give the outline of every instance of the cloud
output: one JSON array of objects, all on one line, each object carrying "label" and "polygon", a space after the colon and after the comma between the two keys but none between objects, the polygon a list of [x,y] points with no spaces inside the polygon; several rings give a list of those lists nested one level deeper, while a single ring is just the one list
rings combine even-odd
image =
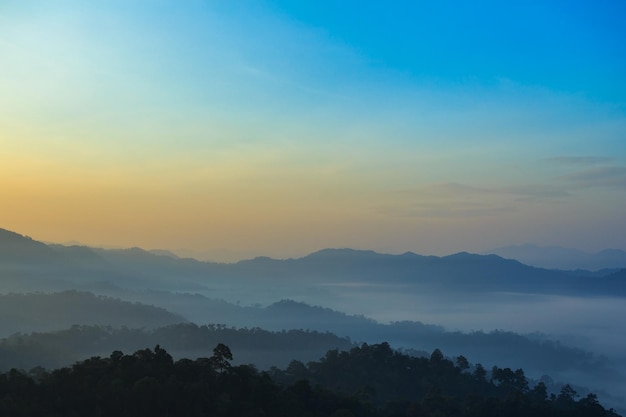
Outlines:
[{"label": "cloud", "polygon": [[430,184],[410,189],[400,190],[396,193],[403,199],[396,204],[376,209],[381,213],[394,217],[446,218],[469,218],[493,216],[516,211],[514,207],[505,201],[501,201],[499,190],[453,182]]},{"label": "cloud", "polygon": [[427,184],[417,187],[397,190],[396,193],[402,195],[410,197],[421,196],[425,196],[443,198],[447,198],[470,197],[485,194],[494,194],[493,190],[487,188],[474,186],[455,182],[446,182],[444,183],[439,183]]},{"label": "cloud", "polygon": [[459,183],[450,182],[446,183],[434,184],[429,187],[431,190],[447,194],[462,195],[491,194],[495,191],[486,188],[473,186]]},{"label": "cloud", "polygon": [[571,195],[567,190],[562,187],[538,184],[529,184],[527,185],[519,185],[499,188],[498,192],[511,195],[518,196],[520,200],[529,201],[536,201],[560,199],[568,197]]},{"label": "cloud", "polygon": [[580,171],[560,177],[573,183],[580,187],[601,187],[622,188],[626,188],[626,166],[607,166]]},{"label": "cloud", "polygon": [[[380,213],[395,217],[454,218],[469,218],[500,215],[525,209],[524,205],[551,204],[560,204],[570,201],[576,190],[583,188],[602,187],[620,190],[626,189],[626,166],[599,166],[590,167],[557,177],[543,183],[531,183],[479,186],[455,182],[434,183],[395,191],[390,200],[395,200],[396,204],[391,203],[387,206],[375,208]],[[549,159],[556,163],[586,165],[602,164],[613,159],[603,157],[561,157]]]},{"label": "cloud", "polygon": [[404,192],[414,195],[430,195],[452,199],[467,198],[465,199],[479,198],[484,201],[485,198],[500,196],[514,196],[536,200],[545,200],[565,198],[571,195],[565,188],[561,186],[541,184],[525,184],[497,187],[480,187],[459,183],[449,182],[451,183],[444,183],[432,184],[423,188],[407,191]]},{"label": "cloud", "polygon": [[411,217],[434,218],[457,218],[480,217],[485,217],[504,214],[517,211],[514,207],[502,206],[494,206],[487,204],[483,204],[462,202],[451,204],[421,203],[408,205],[403,207],[389,207],[380,209],[379,212],[393,217]]},{"label": "cloud", "polygon": [[554,164],[565,165],[594,165],[608,163],[614,160],[609,157],[587,156],[557,156],[559,157],[546,158],[542,160]]}]

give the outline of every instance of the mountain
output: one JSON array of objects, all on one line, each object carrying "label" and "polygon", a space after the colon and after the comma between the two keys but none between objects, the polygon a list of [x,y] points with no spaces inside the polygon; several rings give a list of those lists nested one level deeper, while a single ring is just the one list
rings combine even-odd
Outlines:
[{"label": "mountain", "polygon": [[[489,368],[498,363],[513,368],[523,367],[534,378],[547,374],[556,379],[564,378],[597,386],[608,384],[619,387],[625,378],[612,361],[586,351],[566,346],[546,338],[525,336],[504,331],[463,333],[445,331],[440,327],[414,322],[383,324],[361,317],[349,316],[338,312],[284,300],[266,308],[250,309],[246,312],[249,325],[234,327],[230,323],[197,325],[193,323],[172,324],[156,328],[145,328],[146,320],[137,321],[137,314],[121,311],[109,319],[114,325],[94,325],[94,318],[87,317],[68,328],[49,332],[19,333],[0,340],[0,370],[18,366],[28,369],[38,365],[47,367],[67,365],[81,356],[93,356],[117,349],[134,350],[146,345],[165,345],[177,356],[194,355],[203,356],[217,343],[228,343],[243,361],[265,369],[274,365],[287,366],[287,358],[309,361],[316,359],[328,349],[352,347],[353,342],[379,343],[386,340],[394,347],[423,356],[439,348],[451,355],[465,355]],[[63,294],[68,306],[64,312],[76,312],[76,294]],[[135,328],[120,327],[119,318],[126,315],[128,324],[135,323]],[[291,321],[275,319],[284,314],[289,314]],[[98,314],[95,322],[101,323],[104,315]],[[264,323],[268,326],[258,327],[253,323]],[[354,329],[344,326],[351,322]],[[107,300],[112,303],[121,303],[115,300]],[[63,314],[58,311],[53,317]],[[96,305],[96,312],[102,309]],[[40,304],[49,305],[49,301]]]},{"label": "mountain", "polygon": [[217,343],[210,358],[206,348],[196,360],[185,358],[176,361],[159,343],[153,349],[145,348],[128,355],[119,350],[100,356],[96,356],[50,372],[40,367],[27,372],[14,369],[0,375],[0,415],[42,415],[169,416],[173,415],[194,416],[360,416],[364,417],[411,416],[469,417],[474,416],[579,416],[620,417],[613,409],[606,410],[595,393],[581,392],[577,386],[533,381],[527,378],[523,369],[492,367],[490,374],[479,364],[473,365],[463,356],[448,360],[439,349],[434,350],[429,358],[411,356],[395,351],[386,343],[353,347],[349,350],[331,349],[321,359],[305,364],[295,359],[283,370],[275,367],[266,372],[260,372],[251,365],[233,365],[234,356],[227,344]]},{"label": "mountain", "polygon": [[[462,252],[446,256],[424,256],[410,252],[394,255],[351,249],[325,249],[297,259],[276,259],[260,257],[231,264],[207,262],[174,257],[164,251],[156,253],[139,248],[111,249],[45,244],[13,232],[0,230],[0,294],[5,294],[0,305],[13,306],[11,311],[0,311],[4,326],[12,331],[53,330],[77,324],[149,327],[185,320],[201,324],[210,323],[273,330],[306,329],[331,332],[358,340],[377,342],[386,340],[394,346],[420,350],[441,347],[452,353],[472,351],[479,360],[498,358],[525,360],[525,352],[532,352],[533,363],[525,362],[534,373],[560,364],[559,373],[574,373],[579,381],[613,381],[611,373],[590,375],[588,369],[612,369],[594,355],[567,354],[559,349],[535,350],[534,345],[505,332],[494,334],[490,330],[504,329],[528,332],[538,331],[567,338],[590,350],[608,355],[611,364],[626,364],[624,323],[609,319],[625,314],[623,299],[626,295],[626,269],[590,275],[535,267],[494,254],[482,255]],[[66,302],[53,304],[43,295],[26,300],[13,293],[51,292],[64,294],[68,289],[78,293],[64,295]],[[450,332],[420,322],[434,323],[468,333]],[[52,322],[56,327],[37,327],[41,322]],[[613,388],[621,390],[624,386],[608,382]]]},{"label": "mountain", "polygon": [[29,237],[10,231],[4,229],[0,229],[0,261],[4,266],[8,265],[30,263],[50,263],[55,264],[60,261],[58,254],[46,244],[36,241]]},{"label": "mountain", "polygon": [[[514,292],[564,294],[626,295],[626,282],[618,280],[607,281],[599,278],[529,266],[517,261],[496,255],[480,255],[463,252],[441,257],[420,255],[409,252],[399,255],[382,254],[371,251],[347,249],[324,249],[301,258],[281,260],[261,257],[232,264],[214,263],[173,257],[168,254],[155,253],[138,248],[122,249],[100,249],[76,246],[46,245],[15,233],[2,231],[0,238],[1,247],[0,270],[5,275],[0,291],[17,291],[22,284],[25,290],[59,290],[80,287],[95,290],[104,283],[134,290],[156,290],[198,292],[218,292],[251,302],[272,302],[299,294],[305,299],[313,295],[339,291],[341,286],[360,286],[361,290],[369,286],[373,292],[376,286],[401,287],[410,292],[428,293],[444,291],[448,294],[459,293]],[[619,259],[619,252],[614,251],[605,253],[606,258]]]},{"label": "mountain", "polygon": [[574,270],[578,269],[594,271],[602,269],[618,268],[626,268],[626,252],[618,249],[608,249],[595,253],[584,252],[576,249],[553,246],[548,246],[544,247],[531,244],[526,244],[522,245],[506,246],[490,250],[485,253],[494,254],[509,259],[515,259],[523,263],[543,268],[569,270]]},{"label": "mountain", "polygon": [[176,259],[180,257],[171,251],[167,250],[159,249],[153,249],[149,251],[149,252],[159,256],[164,256]]},{"label": "mountain", "polygon": [[60,293],[46,294],[42,293],[20,294],[0,294],[0,337],[19,332],[47,331],[64,329],[74,325],[91,325],[126,326],[141,328],[152,328],[188,321],[182,316],[169,312],[162,308],[138,303],[134,303],[77,291],[66,291]]},{"label": "mountain", "polygon": [[285,285],[291,284],[332,286],[347,285],[393,286],[402,286],[407,291],[416,291],[423,293],[444,291],[448,294],[462,293],[511,292],[565,294],[597,294],[626,295],[626,281],[606,288],[606,282],[599,279],[529,266],[518,261],[494,255],[481,255],[464,252],[441,257],[420,255],[409,252],[399,255],[393,255],[349,249],[326,249],[298,259],[277,260],[268,258],[257,258],[237,263],[232,266],[228,273],[254,276],[257,281],[273,282]]},{"label": "mountain", "polygon": [[347,338],[341,338],[332,334],[312,331],[296,330],[273,332],[258,328],[238,329],[212,324],[199,326],[192,323],[179,323],[153,329],[132,329],[107,326],[85,325],[76,325],[64,330],[26,334],[16,334],[0,340],[0,372],[14,368],[31,369],[37,366],[52,368],[71,365],[75,361],[81,358],[107,354],[114,350],[133,351],[146,346],[164,345],[176,357],[206,357],[217,343],[227,344],[231,348],[237,363],[252,364],[262,369],[268,369],[272,366],[286,366],[293,359],[306,362],[318,359],[329,349],[349,349],[355,345]]}]

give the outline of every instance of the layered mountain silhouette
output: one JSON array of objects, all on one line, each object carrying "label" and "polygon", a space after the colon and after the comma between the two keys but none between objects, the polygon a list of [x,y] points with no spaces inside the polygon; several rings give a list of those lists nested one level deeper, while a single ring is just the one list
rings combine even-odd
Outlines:
[{"label": "layered mountain silhouette", "polygon": [[[599,271],[566,271],[535,267],[494,254],[480,255],[463,252],[446,256],[424,256],[410,252],[394,255],[351,249],[325,249],[297,259],[276,259],[261,257],[230,264],[207,262],[178,257],[167,251],[150,251],[139,248],[105,249],[74,245],[46,244],[0,228],[0,327],[5,337],[14,332],[60,331],[73,325],[127,327],[142,329],[136,340],[153,340],[149,329],[186,321],[199,325],[212,324],[249,330],[259,328],[279,332],[295,329],[305,331],[331,332],[341,338],[372,343],[387,341],[394,346],[424,353],[441,347],[451,354],[469,354],[473,360],[489,364],[492,360],[511,366],[522,366],[537,376],[544,372],[600,385],[606,383],[621,391],[624,371],[613,365],[624,359],[618,354],[610,360],[588,351],[562,346],[546,336],[529,337],[503,331],[450,332],[439,326],[421,323],[418,315],[435,308],[439,317],[446,316],[479,318],[482,314],[504,314],[513,321],[524,321],[529,308],[548,314],[564,315],[584,299],[588,306],[617,306],[626,294],[626,269],[612,268]],[[607,344],[620,343],[619,334],[602,332],[609,320],[602,309],[586,336],[604,335]],[[364,309],[384,315],[385,311],[408,311],[412,321],[374,321]],[[12,344],[27,340],[21,336],[12,336],[9,344],[12,357],[20,357],[19,348]],[[183,327],[173,327],[172,341],[184,336]],[[35,344],[48,338],[41,336],[28,339]],[[426,303],[425,308],[411,310],[418,303]],[[482,309],[483,305],[498,305],[493,309]],[[117,330],[105,330],[116,336]]]},{"label": "layered mountain silhouette", "polygon": [[109,297],[97,296],[91,293],[70,290],[57,293],[0,294],[0,336],[6,336],[16,333],[24,332],[60,330],[75,325],[127,326],[133,328],[154,328],[166,325],[187,322],[185,318],[180,315],[172,313],[162,308],[139,303],[133,303]]},{"label": "layered mountain silhouette", "polygon": [[69,284],[90,286],[107,284],[132,289],[144,288],[183,291],[189,291],[216,288],[228,285],[266,286],[273,285],[283,288],[295,285],[337,285],[341,284],[402,285],[419,291],[476,292],[507,291],[536,293],[626,295],[626,284],[615,270],[607,270],[605,276],[583,272],[576,274],[529,266],[517,261],[494,255],[480,255],[463,252],[441,257],[420,255],[409,252],[399,255],[393,255],[350,249],[325,249],[301,258],[281,260],[262,257],[230,264],[203,262],[192,259],[182,259],[137,248],[109,250],[75,246],[47,245],[3,229],[0,233],[0,267],[4,272],[6,290],[17,290],[21,281],[25,290],[44,289],[57,290],[67,288]]},{"label": "layered mountain silhouette", "polygon": [[544,268],[568,270],[584,270],[595,271],[605,269],[619,269],[626,268],[626,252],[618,249],[608,249],[595,253],[590,253],[574,249],[555,246],[539,246],[531,244],[507,246],[490,250],[486,253],[499,255],[504,258],[515,259],[526,264]]},{"label": "layered mountain silhouette", "polygon": [[199,354],[220,341],[226,341],[259,366],[285,365],[293,358],[313,360],[334,347],[348,348],[354,342],[374,343],[384,340],[415,355],[427,356],[433,349],[444,348],[449,355],[463,354],[487,366],[502,362],[511,367],[523,367],[532,375],[538,376],[547,373],[555,377],[583,375],[586,382],[621,382],[622,376],[608,359],[584,350],[565,346],[539,335],[531,337],[503,331],[462,333],[445,331],[441,326],[406,321],[383,324],[361,316],[348,315],[337,311],[290,300],[283,300],[265,307],[243,307],[198,296],[196,302],[205,308],[205,321],[190,322],[182,315],[142,303],[135,303],[76,291],[48,294],[18,294],[0,295],[0,328],[14,330],[4,334],[5,339],[0,339],[0,357],[0,371],[18,365],[32,367],[37,365],[62,366],[81,356],[90,356],[116,348],[133,349],[146,344],[163,344],[174,348],[178,355]]}]

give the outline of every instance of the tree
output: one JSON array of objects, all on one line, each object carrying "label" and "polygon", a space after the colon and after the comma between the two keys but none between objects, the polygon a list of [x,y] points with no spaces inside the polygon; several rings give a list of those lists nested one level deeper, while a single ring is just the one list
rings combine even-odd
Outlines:
[{"label": "tree", "polygon": [[468,359],[462,355],[461,355],[456,358],[457,369],[458,367],[462,372],[470,368],[468,367],[470,367]]},{"label": "tree", "polygon": [[562,388],[557,398],[557,402],[561,407],[566,408],[572,408],[575,402],[575,398],[579,395],[569,384],[565,384]]},{"label": "tree", "polygon": [[507,392],[517,391],[523,393],[527,392],[528,388],[528,383],[522,369],[518,369],[514,372],[509,368],[499,368],[496,366],[493,367],[491,377],[493,382]]},{"label": "tree", "polygon": [[542,381],[539,381],[535,386],[530,392],[530,396],[532,401],[536,403],[542,403],[546,402],[548,397],[546,384]]},{"label": "tree", "polygon": [[476,381],[485,382],[487,373],[483,366],[479,363],[480,364],[476,364],[474,372],[473,371],[473,376]]},{"label": "tree", "polygon": [[433,363],[440,363],[444,358],[444,356],[441,350],[437,348],[432,352],[432,353],[430,357],[430,362]]},{"label": "tree", "polygon": [[230,348],[222,343],[219,343],[213,350],[213,355],[210,359],[211,363],[216,370],[220,372],[231,367],[230,362],[233,358]]}]

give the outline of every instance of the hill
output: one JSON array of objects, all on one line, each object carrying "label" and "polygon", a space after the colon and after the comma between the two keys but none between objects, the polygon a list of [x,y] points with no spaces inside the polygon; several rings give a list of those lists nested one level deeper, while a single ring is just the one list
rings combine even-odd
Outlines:
[{"label": "hill", "polygon": [[68,291],[58,293],[48,294],[41,293],[21,294],[0,294],[0,336],[7,336],[14,333],[23,332],[59,330],[67,328],[73,325],[99,325],[155,328],[168,324],[179,323],[187,321],[183,316],[171,313],[162,308],[119,300],[102,296],[97,296],[86,292]]},{"label": "hill", "polygon": [[[224,264],[177,258],[162,252],[155,253],[138,248],[108,250],[78,246],[46,245],[13,232],[1,231],[0,238],[3,250],[0,256],[0,293],[62,292],[69,290],[94,293],[91,297],[109,297],[164,309],[141,313],[121,305],[90,315],[85,306],[61,316],[54,306],[33,316],[5,311],[4,332],[64,329],[74,324],[143,327],[157,327],[186,319],[199,324],[224,324],[237,327],[259,327],[274,331],[298,329],[333,333],[374,344],[387,339],[394,347],[424,351],[441,346],[451,353],[470,352],[479,360],[502,360],[510,366],[523,366],[533,374],[551,371],[558,376],[567,374],[577,381],[591,381],[616,392],[623,391],[624,358],[624,323],[607,318],[623,315],[626,277],[621,269],[591,275],[533,267],[495,255],[480,255],[463,252],[441,257],[407,253],[396,255],[349,249],[325,249],[297,259],[256,258],[232,264]],[[495,328],[527,333],[537,331],[551,334],[531,339]],[[577,350],[549,342],[556,339],[567,340],[567,345],[585,348]],[[424,323],[438,323],[453,332]],[[45,327],[40,323],[53,323],[54,327]]]},{"label": "hill", "polygon": [[495,254],[508,259],[515,259],[526,264],[544,268],[568,270],[589,270],[594,271],[603,269],[618,268],[626,268],[626,252],[615,249],[608,249],[595,253],[590,253],[570,248],[566,248],[555,246],[539,246],[531,244],[526,244],[522,245],[517,245],[501,247],[487,251],[488,254]]},{"label": "hill", "polygon": [[171,354],[176,358],[207,356],[215,345],[223,342],[228,344],[236,355],[238,364],[252,364],[261,369],[268,369],[272,366],[286,366],[292,358],[305,362],[318,359],[327,351],[333,349],[347,350],[355,345],[347,338],[342,338],[326,332],[295,330],[273,332],[257,328],[235,328],[212,324],[199,326],[192,323],[181,323],[153,329],[86,325],[76,325],[67,329],[49,332],[37,332],[29,334],[16,334],[0,340],[0,371],[7,371],[12,368],[29,369],[40,366],[50,369],[69,365],[82,358],[107,354],[114,350],[134,351],[150,345],[159,345],[167,346]]},{"label": "hill", "polygon": [[356,416],[371,417],[394,416],[426,416],[457,417],[513,415],[518,416],[583,416],[618,417],[617,413],[602,406],[595,395],[591,393],[580,399],[572,385],[563,385],[558,394],[550,394],[545,383],[541,382],[531,386],[522,369],[492,367],[490,373],[477,364],[474,368],[465,357],[456,357],[456,364],[444,357],[440,350],[433,351],[429,358],[417,358],[395,352],[386,343],[356,347],[348,351],[330,350],[321,360],[307,365],[293,360],[284,371],[273,367],[270,373],[259,373],[253,366],[231,366],[232,352],[226,344],[218,343],[211,356],[175,361],[169,353],[158,345],[153,349],[141,349],[130,355],[116,350],[107,357],[94,357],[51,372],[39,368],[28,374],[13,370],[0,376],[0,415],[103,415],[166,416],[175,415],[198,416]]},{"label": "hill", "polygon": [[619,383],[625,377],[609,359],[584,350],[560,344],[545,336],[530,337],[503,331],[462,333],[445,331],[443,327],[408,321],[383,324],[362,316],[353,316],[326,308],[285,300],[263,307],[241,307],[219,300],[211,300],[201,296],[170,295],[183,301],[170,306],[196,304],[192,308],[196,314],[192,323],[178,325],[189,318],[141,303],[130,303],[107,297],[70,291],[58,294],[0,295],[1,314],[9,323],[1,323],[11,329],[19,327],[20,333],[0,342],[5,367],[61,366],[85,356],[100,355],[114,348],[131,350],[154,344],[168,345],[176,357],[202,354],[210,344],[219,340],[228,342],[241,357],[261,368],[271,365],[285,365],[283,358],[289,357],[301,360],[313,360],[327,350],[337,347],[347,348],[350,341],[376,343],[386,339],[392,346],[411,352],[427,352],[443,347],[451,355],[465,354],[488,366],[500,363],[512,367],[523,367],[535,378],[547,373],[558,379],[569,378],[578,382],[583,381],[594,386]]},{"label": "hill", "polygon": [[[73,246],[47,245],[8,231],[1,231],[0,242],[4,254],[0,260],[0,270],[4,277],[0,291],[15,291],[56,290],[74,288],[95,289],[104,283],[130,289],[153,289],[183,291],[236,291],[248,300],[251,294],[258,298],[254,302],[262,302],[270,293],[275,298],[293,298],[294,292],[310,291],[313,287],[318,291],[338,290],[338,286],[346,284],[404,286],[411,291],[459,293],[511,292],[626,296],[626,281],[612,280],[610,284],[598,277],[574,275],[563,272],[533,267],[494,255],[477,255],[464,252],[443,257],[423,256],[408,252],[401,255],[391,255],[348,249],[326,249],[301,258],[281,260],[266,258],[257,258],[232,264],[223,264],[176,258],[135,248],[120,250],[107,250]],[[249,294],[241,294],[245,288]]]}]

